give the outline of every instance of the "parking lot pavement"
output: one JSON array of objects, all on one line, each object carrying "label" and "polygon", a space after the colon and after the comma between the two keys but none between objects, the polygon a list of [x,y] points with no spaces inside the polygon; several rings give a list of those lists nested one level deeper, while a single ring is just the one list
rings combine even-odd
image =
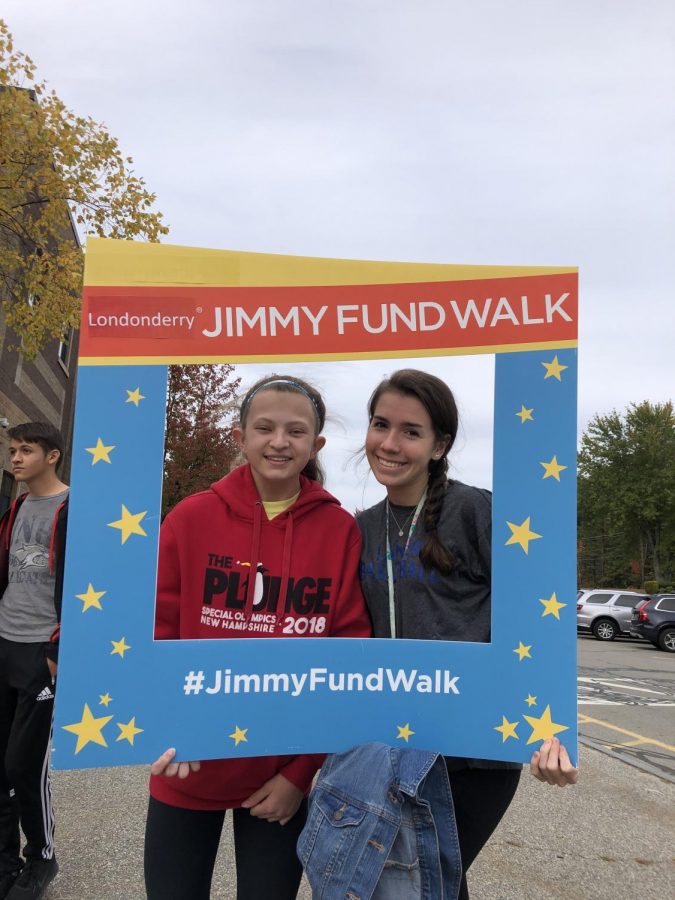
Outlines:
[{"label": "parking lot pavement", "polygon": [[655,650],[648,642],[631,640],[600,642],[584,635],[577,641],[579,661],[578,671],[579,723],[580,740],[588,746],[675,783],[675,655]]},{"label": "parking lot pavement", "polygon": [[[671,895],[675,870],[671,853],[675,842],[675,786],[582,746],[581,753],[582,778],[577,787],[561,789],[540,784],[524,772],[515,801],[498,830],[470,872],[471,900],[636,900],[660,900]],[[57,850],[61,871],[47,895],[48,900],[139,900],[144,897],[142,874],[142,848],[148,772],[141,767],[53,773],[57,812]],[[212,896],[213,900],[235,900],[234,869],[229,820],[223,836]],[[306,883],[299,894],[300,900],[312,900]],[[274,900],[273,885],[270,885],[270,900]]]},{"label": "parking lot pavement", "polygon": [[561,789],[541,785],[524,773],[516,799],[499,828],[470,872],[471,900],[536,900],[560,898],[567,900],[660,900],[671,895],[675,870],[672,852],[675,841],[675,821],[673,817],[675,786],[583,746],[580,750],[581,778],[577,787]]}]

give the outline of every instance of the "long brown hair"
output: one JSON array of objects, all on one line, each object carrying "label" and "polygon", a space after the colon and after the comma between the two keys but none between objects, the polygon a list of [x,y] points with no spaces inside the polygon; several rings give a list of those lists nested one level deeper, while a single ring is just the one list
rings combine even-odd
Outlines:
[{"label": "long brown hair", "polygon": [[444,575],[448,575],[453,568],[454,558],[448,547],[443,544],[438,535],[438,525],[448,482],[448,465],[447,456],[456,438],[459,421],[457,406],[453,393],[445,382],[432,374],[413,369],[400,369],[378,384],[368,402],[369,422],[373,419],[378,401],[383,393],[393,392],[416,398],[429,414],[436,439],[447,443],[440,459],[431,459],[428,464],[429,476],[426,501],[423,512],[423,520],[427,538],[420,551],[419,558],[426,570],[434,568]]},{"label": "long brown hair", "polygon": [[[252,386],[243,398],[240,408],[239,422],[242,429],[244,428],[250,409],[251,402],[255,394],[262,390],[272,390],[280,392],[297,393],[306,396],[314,411],[316,425],[315,436],[320,435],[325,424],[326,414],[326,408],[322,396],[314,386],[303,380],[294,376],[272,374],[261,379]],[[325,481],[325,474],[316,454],[305,466],[302,471],[303,475],[318,482],[323,485]]]}]

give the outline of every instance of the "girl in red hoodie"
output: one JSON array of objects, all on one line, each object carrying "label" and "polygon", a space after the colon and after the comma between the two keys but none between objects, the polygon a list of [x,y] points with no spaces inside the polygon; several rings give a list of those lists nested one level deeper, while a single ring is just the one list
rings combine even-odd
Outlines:
[{"label": "girl in red hoodie", "polygon": [[[235,436],[248,462],[205,491],[186,498],[163,521],[160,537],[155,635],[156,639],[309,636],[370,637],[371,629],[358,579],[361,540],[356,522],[321,485],[323,479],[317,456],[326,439],[321,436],[326,408],[318,391],[298,378],[271,376],[256,383],[244,397]],[[306,795],[323,756],[285,756],[175,763],[170,749],[151,766],[150,797],[145,839],[145,875],[148,900],[207,900],[226,809],[233,811],[238,900],[295,900],[302,872],[294,847],[306,817]],[[228,608],[240,614],[226,616]]]}]

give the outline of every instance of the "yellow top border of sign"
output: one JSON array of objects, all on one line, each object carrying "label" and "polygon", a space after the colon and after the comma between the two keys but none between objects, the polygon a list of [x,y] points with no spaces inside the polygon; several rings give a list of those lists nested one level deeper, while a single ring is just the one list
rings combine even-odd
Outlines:
[{"label": "yellow top border of sign", "polygon": [[460,265],[357,260],[294,256],[210,249],[95,238],[88,238],[86,248],[84,282],[85,286],[213,286],[266,287],[405,283],[447,281],[467,281],[479,279],[574,273],[578,271],[576,267]]}]

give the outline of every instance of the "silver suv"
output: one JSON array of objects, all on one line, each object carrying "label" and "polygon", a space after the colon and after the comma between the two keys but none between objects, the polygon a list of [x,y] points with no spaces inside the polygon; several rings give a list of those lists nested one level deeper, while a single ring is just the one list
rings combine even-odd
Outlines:
[{"label": "silver suv", "polygon": [[577,600],[577,631],[590,631],[598,640],[611,641],[619,634],[630,635],[631,611],[640,601],[649,599],[649,595],[628,591],[596,590],[579,590]]}]

